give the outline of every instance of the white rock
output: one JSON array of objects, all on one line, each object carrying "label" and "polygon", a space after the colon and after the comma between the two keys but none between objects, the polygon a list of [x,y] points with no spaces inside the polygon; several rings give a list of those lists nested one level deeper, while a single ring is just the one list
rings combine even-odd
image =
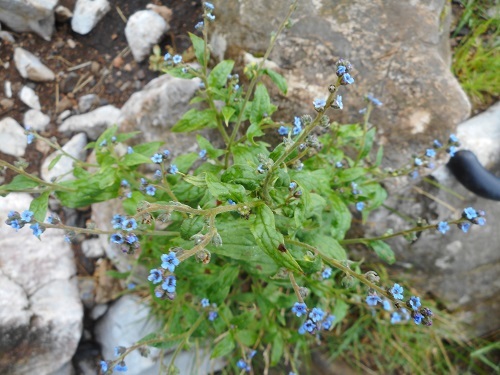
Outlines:
[{"label": "white rock", "polygon": [[37,110],[41,110],[41,106],[40,103],[39,98],[35,92],[34,90],[27,86],[23,86],[19,93],[19,97],[23,103],[32,108]]},{"label": "white rock", "polygon": [[0,151],[6,154],[14,156],[19,157],[24,155],[27,144],[27,137],[23,128],[12,118],[8,117],[0,120]]},{"label": "white rock", "polygon": [[38,110],[30,109],[24,115],[23,121],[25,128],[29,127],[33,130],[40,132],[40,131],[44,131],[50,122],[50,117]]},{"label": "white rock", "polygon": [[98,304],[94,306],[90,313],[90,318],[93,320],[97,320],[102,316],[105,314],[108,309],[108,305],[106,304]]},{"label": "white rock", "polygon": [[71,26],[74,31],[82,35],[88,34],[94,27],[104,16],[111,8],[107,0],[77,0],[74,11],[73,17],[71,22]]},{"label": "white rock", "polygon": [[7,98],[11,98],[12,96],[12,86],[10,81],[6,80],[4,83],[4,92]]},{"label": "white rock", "polygon": [[99,238],[92,238],[92,239],[88,239],[84,241],[81,243],[82,251],[86,257],[91,258],[99,258],[104,256],[104,249]]},{"label": "white rock", "polygon": [[78,132],[82,131],[86,133],[90,139],[94,140],[98,138],[103,131],[116,123],[120,114],[120,110],[112,105],[108,105],[96,109],[96,110],[84,114],[72,116],[66,119],[59,128],[59,131],[64,132]]},{"label": "white rock", "polygon": [[10,27],[13,31],[20,32],[33,31],[49,42],[54,29],[54,8],[57,4],[58,0],[8,0],[0,0],[0,20]]},{"label": "white rock", "polygon": [[11,33],[10,33],[6,31],[0,31],[0,39],[8,43],[13,44],[15,43],[15,40]]},{"label": "white rock", "polygon": [[95,94],[86,94],[88,95],[81,96],[78,100],[78,109],[80,113],[85,113],[94,108],[98,106],[100,102],[99,96]]},{"label": "white rock", "polygon": [[64,111],[58,116],[58,117],[56,121],[59,125],[60,124],[66,119],[70,116],[71,116],[72,111],[68,109]]},{"label": "white rock", "polygon": [[149,54],[153,45],[157,43],[165,32],[169,30],[169,26],[165,19],[153,10],[144,10],[134,13],[128,20],[125,29],[125,34],[130,48],[135,60],[139,62],[145,59]]},{"label": "white rock", "polygon": [[[64,241],[64,231],[48,229],[41,235],[41,241],[34,236],[28,225],[17,232],[7,225],[0,225],[0,329],[2,333],[2,353],[29,353],[29,355],[9,356],[8,369],[4,364],[0,364],[0,374],[49,374],[59,369],[72,358],[80,340],[82,328],[83,311],[74,277],[76,273],[73,253],[69,244]],[[0,197],[0,217],[5,218],[10,210],[21,212],[29,207],[33,198],[29,194],[19,193],[12,193],[5,197]]]},{"label": "white rock", "polygon": [[73,13],[66,7],[62,5],[58,5],[55,9],[55,16],[57,20],[57,21],[62,23],[67,21],[71,18],[73,17]]},{"label": "white rock", "polygon": [[[74,160],[67,156],[62,156],[52,169],[49,172],[48,168],[52,160],[54,160],[61,153],[57,151],[45,158],[41,168],[41,173],[42,179],[49,182],[55,178],[62,177],[57,181],[63,181],[70,180],[74,178],[72,174]],[[75,158],[84,161],[86,156],[85,147],[87,143],[87,136],[83,133],[79,133],[63,146],[62,149],[67,153]]]},{"label": "white rock", "polygon": [[53,72],[39,60],[39,58],[23,48],[17,47],[14,52],[14,61],[17,69],[23,78],[27,78],[31,80],[39,82],[50,81],[54,80],[55,76]]}]

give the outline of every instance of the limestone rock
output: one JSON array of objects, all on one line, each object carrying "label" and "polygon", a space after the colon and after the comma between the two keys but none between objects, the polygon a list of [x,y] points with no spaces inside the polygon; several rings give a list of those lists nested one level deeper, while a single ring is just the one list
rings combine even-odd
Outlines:
[{"label": "limestone rock", "polygon": [[[280,37],[269,59],[278,64],[289,83],[287,98],[279,97],[280,116],[289,121],[295,116],[314,112],[311,104],[314,99],[328,96],[328,85],[337,81],[334,63],[341,57],[353,63],[355,84],[341,88],[339,94],[343,96],[344,109],[331,116],[333,120],[345,123],[362,122],[362,116],[357,112],[365,106],[363,96],[371,92],[385,104],[374,110],[370,122],[379,128],[378,141],[385,145],[385,165],[399,167],[410,159],[411,155],[422,150],[436,138],[444,139],[454,131],[456,124],[469,117],[471,105],[450,69],[449,28],[450,14],[449,3],[439,0],[403,2],[396,0],[377,2],[354,0],[347,2],[318,1],[301,2],[292,18],[293,26]],[[283,18],[289,7],[282,2],[269,2],[264,0],[216,1],[217,17],[215,38],[222,36],[227,40],[228,52],[237,50],[265,52],[269,41],[269,36]]]},{"label": "limestone rock", "polygon": [[41,108],[40,102],[38,97],[34,90],[27,86],[23,86],[20,92],[19,93],[19,97],[23,103],[32,108],[36,110],[40,110]]},{"label": "limestone rock", "polygon": [[23,129],[13,118],[7,117],[0,121],[0,151],[6,154],[14,156],[19,157],[24,155],[27,144],[27,137]]},{"label": "limestone rock", "polygon": [[23,48],[17,47],[14,52],[14,61],[17,69],[23,78],[27,78],[34,81],[40,82],[51,81],[55,79],[55,76],[53,72],[39,60],[39,58]]},{"label": "limestone rock", "polygon": [[32,31],[36,33],[46,40],[49,41],[54,30],[54,9],[59,0],[46,0],[42,1],[36,0],[0,0],[0,20],[16,32],[26,32]]},{"label": "limestone rock", "polygon": [[59,128],[59,131],[64,132],[85,132],[91,140],[96,140],[102,133],[105,130],[109,127],[117,123],[118,118],[120,115],[120,110],[112,105],[109,105],[98,108],[91,112],[83,114],[72,116],[66,119]]},{"label": "limestone rock", "polygon": [[33,130],[40,132],[40,131],[44,131],[50,122],[50,117],[38,110],[30,109],[24,114],[24,118],[23,120],[25,128],[29,127]]},{"label": "limestone rock", "polygon": [[150,53],[152,47],[159,41],[163,34],[169,30],[169,26],[165,19],[153,10],[144,10],[134,13],[128,20],[125,30],[125,34],[130,48],[135,60],[139,62],[145,59]]},{"label": "limestone rock", "polygon": [[84,113],[88,112],[93,109],[97,108],[100,104],[100,97],[95,94],[86,94],[88,95],[81,96],[78,100],[78,109],[80,113]]},{"label": "limestone rock", "polygon": [[[60,177],[57,181],[64,181],[73,179],[72,173],[74,160],[66,156],[62,156],[52,169],[50,171],[48,168],[52,160],[59,156],[61,152],[57,151],[45,158],[41,168],[41,175],[44,180],[49,182],[53,179]],[[76,135],[62,147],[63,150],[75,158],[81,160],[85,160],[86,153],[84,149],[87,143],[87,138],[84,132]]]},{"label": "limestone rock", "polygon": [[[0,329],[3,333],[0,337],[0,373],[13,375],[48,374],[58,370],[71,360],[79,342],[82,328],[83,312],[74,277],[76,271],[72,252],[69,244],[64,241],[64,232],[48,229],[41,237],[41,241],[34,237],[29,227],[25,226],[16,233],[14,229],[4,224],[0,226],[0,295]],[[5,197],[0,197],[0,217],[5,218],[10,210],[21,212],[28,208],[32,199],[27,193],[12,193]]]},{"label": "limestone rock", "polygon": [[77,0],[74,11],[73,17],[71,21],[71,26],[74,31],[82,35],[88,34],[94,27],[105,15],[111,8],[107,0]]}]

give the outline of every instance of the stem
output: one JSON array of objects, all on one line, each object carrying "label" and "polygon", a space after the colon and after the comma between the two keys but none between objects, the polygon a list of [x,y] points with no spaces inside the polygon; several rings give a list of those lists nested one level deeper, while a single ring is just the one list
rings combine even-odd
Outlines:
[{"label": "stem", "polygon": [[[108,231],[96,229],[81,228],[63,225],[64,224],[51,224],[43,222],[37,222],[46,228],[51,229],[59,229],[67,231],[73,231],[76,233],[92,234],[97,235],[103,234],[110,235],[115,233],[120,230]],[[134,234],[139,235],[162,236],[179,236],[180,234],[179,232],[169,231],[142,231],[134,231]]]},{"label": "stem", "polygon": [[262,201],[254,201],[252,202],[240,203],[235,205],[231,205],[221,206],[216,207],[207,209],[194,209],[189,206],[175,202],[171,202],[168,204],[152,204],[145,209],[138,212],[133,218],[139,217],[143,214],[162,210],[168,210],[198,215],[205,216],[216,216],[222,213],[236,211],[241,208],[250,207],[254,207],[262,204]]},{"label": "stem", "polygon": [[296,281],[292,272],[290,271],[288,272],[290,280],[290,281],[294,290],[294,291],[299,303],[304,303],[304,301],[300,293],[300,289]]},{"label": "stem", "polygon": [[169,196],[173,201],[178,202],[178,200],[175,195],[172,191],[169,184],[167,179],[165,175],[165,170],[163,162],[161,165],[162,178],[162,182],[163,186],[159,188],[165,191],[166,191]]},{"label": "stem", "polygon": [[209,224],[210,228],[209,232],[205,235],[204,239],[197,245],[191,249],[182,253],[177,259],[181,262],[196,254],[198,252],[204,249],[211,241],[214,236],[217,232],[217,230],[215,226],[215,215],[211,215],[209,218]]},{"label": "stem", "polygon": [[357,156],[354,166],[357,166],[360,160],[365,146],[367,129],[368,127],[368,121],[373,107],[371,103],[368,103],[367,109],[364,117],[363,128],[363,136],[361,142],[360,149]]}]

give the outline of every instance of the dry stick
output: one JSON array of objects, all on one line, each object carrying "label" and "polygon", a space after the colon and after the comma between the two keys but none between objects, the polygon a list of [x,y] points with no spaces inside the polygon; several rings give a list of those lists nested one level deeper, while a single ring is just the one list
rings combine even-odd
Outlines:
[{"label": "dry stick", "polygon": [[83,68],[92,64],[92,61],[89,61],[76,65],[67,69],[68,73],[69,72]]},{"label": "dry stick", "polygon": [[116,10],[118,14],[125,24],[126,22],[127,24],[127,19],[121,10],[119,6],[116,6]]},{"label": "dry stick", "polygon": [[72,93],[77,93],[79,91],[94,79],[94,77],[95,76],[91,75],[82,83],[78,86],[73,89]]}]

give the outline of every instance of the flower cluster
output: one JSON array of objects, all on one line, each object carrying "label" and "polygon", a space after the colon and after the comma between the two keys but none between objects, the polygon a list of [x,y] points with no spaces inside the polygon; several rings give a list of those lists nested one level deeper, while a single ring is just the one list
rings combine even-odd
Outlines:
[{"label": "flower cluster", "polygon": [[15,211],[11,211],[8,213],[8,217],[5,223],[10,226],[17,231],[22,228],[27,224],[31,224],[29,229],[32,229],[34,237],[40,238],[41,234],[45,231],[45,227],[34,220],[34,215],[33,211],[26,210],[21,213]]},{"label": "flower cluster", "polygon": [[[472,207],[468,207],[463,210],[462,215],[462,219],[466,221],[462,221],[457,224],[458,228],[462,230],[466,234],[470,228],[472,224],[482,226],[486,225],[485,212],[481,210],[477,211]],[[436,229],[444,235],[450,228],[449,223],[445,221],[442,221],[437,224]]]},{"label": "flower cluster", "polygon": [[150,270],[150,274],[147,279],[154,284],[161,284],[156,287],[154,292],[156,297],[161,298],[166,298],[173,300],[176,295],[176,288],[177,284],[175,275],[173,275],[175,269],[180,263],[180,262],[175,251],[170,251],[168,254],[164,254],[160,257],[161,261],[161,268],[155,268]]},{"label": "flower cluster", "polygon": [[294,123],[292,128],[290,131],[290,128],[286,126],[280,126],[278,130],[278,134],[284,136],[286,136],[290,134],[291,131],[292,135],[297,135],[301,133],[303,129],[302,125],[302,121],[300,117],[295,116],[294,119]]},{"label": "flower cluster", "polygon": [[342,59],[340,59],[336,64],[336,75],[339,77],[341,86],[342,85],[349,85],[354,83],[354,79],[350,76],[350,73],[352,69],[352,66],[350,62],[346,60]]},{"label": "flower cluster", "polygon": [[[128,368],[124,360],[119,361],[119,362],[114,365],[111,361],[104,361],[104,360],[100,362],[101,370],[102,373],[106,373],[111,370],[119,372],[124,372],[128,371]],[[116,357],[120,356],[126,352],[127,348],[126,348],[122,346],[119,346],[114,348],[114,353]]]},{"label": "flower cluster", "polygon": [[123,252],[129,254],[133,254],[140,246],[138,238],[132,231],[136,230],[138,226],[136,220],[122,215],[117,214],[112,217],[111,223],[114,229],[118,230],[120,231],[115,233],[110,236],[110,241],[115,244],[120,245]]},{"label": "flower cluster", "polygon": [[296,302],[291,310],[297,317],[301,317],[303,315],[307,315],[306,321],[301,326],[298,331],[301,335],[307,332],[311,334],[317,333],[322,330],[327,331],[330,329],[336,316],[329,314],[327,315],[321,308],[315,307],[309,311],[305,303]]},{"label": "flower cluster", "polygon": [[201,306],[206,309],[210,308],[208,314],[208,319],[209,321],[213,321],[218,317],[217,308],[217,304],[215,303],[210,304],[210,302],[207,298],[203,298],[201,301]]},{"label": "flower cluster", "polygon": [[244,358],[239,359],[236,365],[239,368],[246,371],[246,372],[250,372],[251,371],[251,367],[250,362],[257,352],[256,350],[252,350],[248,355],[248,360],[242,359]]}]

